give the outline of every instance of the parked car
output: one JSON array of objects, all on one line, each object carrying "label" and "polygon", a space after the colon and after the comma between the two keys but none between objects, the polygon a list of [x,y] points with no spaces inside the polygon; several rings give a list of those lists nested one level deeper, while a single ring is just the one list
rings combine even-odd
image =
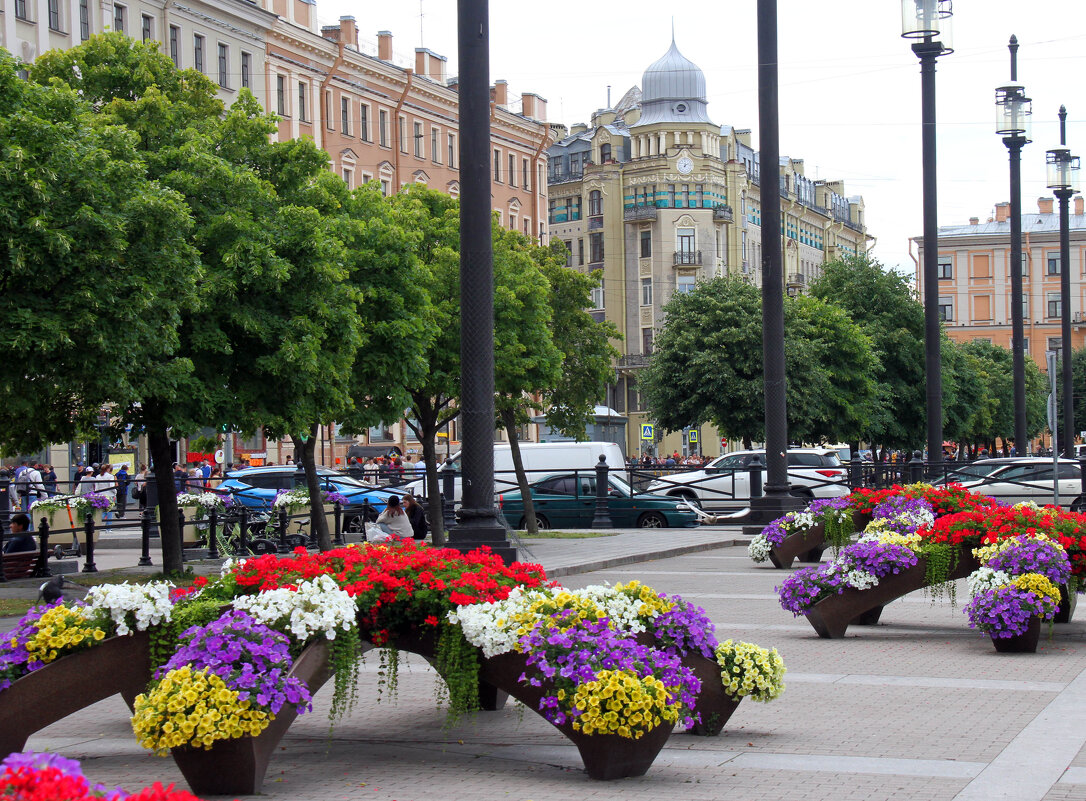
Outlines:
[{"label": "parked car", "polygon": [[[984,459],[957,468],[938,483],[959,483],[969,489],[992,497],[1009,504],[1032,501],[1040,505],[1051,505],[1053,501],[1055,471],[1052,458],[1035,457],[1004,458]],[[1060,459],[1058,463],[1058,482],[1061,507],[1079,509],[1077,502],[1082,495],[1081,472],[1079,464],[1074,460]]]},{"label": "parked car", "polygon": [[[723,510],[748,507],[751,498],[750,483],[750,465],[755,456],[759,456],[765,464],[765,450],[747,450],[724,454],[699,470],[672,474],[652,482],[648,487],[648,491],[688,500],[703,507]],[[788,476],[791,487],[791,494],[811,499],[839,497],[849,494],[846,469],[842,465],[837,451],[832,448],[797,448],[788,450]]]},{"label": "parked car", "polygon": [[[596,476],[588,471],[548,475],[530,487],[539,529],[562,528],[591,528],[596,506]],[[668,497],[648,493],[635,494],[627,482],[615,475],[609,475],[608,508],[611,519],[616,527],[666,528],[698,526],[696,514],[684,503]],[[524,505],[520,490],[500,494],[498,500],[499,507],[509,522],[517,529],[525,528]]]},{"label": "parked car", "polygon": [[[230,493],[235,500],[251,508],[262,509],[270,507],[279,491],[293,489],[298,483],[300,474],[294,465],[277,465],[273,466],[244,468],[228,472],[226,478],[219,486],[217,490]],[[367,502],[379,514],[387,504],[387,498],[391,495],[403,495],[400,491],[389,489],[377,489],[329,468],[317,467],[317,473],[322,487],[339,493],[347,498],[351,505],[344,507],[344,531],[357,531],[362,529],[362,511]]]}]

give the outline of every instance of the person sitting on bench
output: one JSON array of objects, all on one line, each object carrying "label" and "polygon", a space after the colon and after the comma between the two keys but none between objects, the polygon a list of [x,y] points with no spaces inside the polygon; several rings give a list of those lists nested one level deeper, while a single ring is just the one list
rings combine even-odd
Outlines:
[{"label": "person sitting on bench", "polygon": [[21,513],[11,516],[10,522],[11,537],[6,540],[3,551],[7,553],[34,551],[38,547],[33,535],[29,533],[30,519],[26,514]]}]

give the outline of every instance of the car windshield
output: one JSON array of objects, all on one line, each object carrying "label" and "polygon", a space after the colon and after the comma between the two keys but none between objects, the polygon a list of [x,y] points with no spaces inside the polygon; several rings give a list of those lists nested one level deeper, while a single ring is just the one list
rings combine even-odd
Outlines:
[{"label": "car windshield", "polygon": [[629,484],[623,479],[613,474],[608,477],[610,485],[624,493],[627,496],[632,496],[633,492]]},{"label": "car windshield", "polygon": [[950,482],[966,480],[973,478],[977,479],[986,477],[994,472],[1006,467],[1007,463],[976,463],[957,468],[952,471],[948,478]]}]

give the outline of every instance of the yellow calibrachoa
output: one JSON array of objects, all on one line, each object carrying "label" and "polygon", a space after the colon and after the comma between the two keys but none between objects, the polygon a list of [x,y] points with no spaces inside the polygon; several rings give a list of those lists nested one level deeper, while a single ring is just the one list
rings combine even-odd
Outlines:
[{"label": "yellow calibrachoa", "polygon": [[615,586],[615,591],[622,593],[633,599],[642,602],[637,613],[644,617],[651,617],[673,611],[675,604],[663,598],[654,590],[638,581],[634,580],[624,584],[620,583]]},{"label": "yellow calibrachoa", "polygon": [[877,537],[878,541],[885,544],[902,546],[914,551],[918,550],[921,544],[920,534],[903,534],[890,529],[890,520],[879,519],[871,522],[865,529],[865,534],[874,533]]},{"label": "yellow calibrachoa", "polygon": [[163,756],[169,754],[169,749],[185,745],[208,749],[217,740],[259,735],[275,718],[268,712],[253,706],[249,700],[239,700],[237,691],[228,688],[220,677],[205,670],[194,671],[189,665],[168,672],[150,692],[136,697],[132,725],[139,744]]},{"label": "yellow calibrachoa", "polygon": [[1039,573],[1025,573],[1014,578],[1013,584],[1019,588],[1033,593],[1042,598],[1048,598],[1058,606],[1061,599],[1061,592],[1051,580]]},{"label": "yellow calibrachoa", "polygon": [[652,676],[640,677],[628,671],[612,670],[600,670],[595,680],[578,685],[574,692],[572,702],[575,708],[582,710],[582,714],[574,719],[572,728],[587,735],[598,734],[616,734],[624,738],[639,739],[647,732],[666,722],[673,723],[678,719],[679,709],[668,705],[669,691],[662,681]]},{"label": "yellow calibrachoa", "polygon": [[[974,549],[972,554],[984,565],[991,559],[999,555],[1005,550],[1018,545],[1017,537],[1003,540],[993,544]],[[1043,541],[1055,549],[1065,550],[1059,542],[1043,532],[1037,532],[1032,534],[1018,536],[1027,536],[1034,540]]]},{"label": "yellow calibrachoa", "polygon": [[728,640],[718,645],[715,652],[716,660],[721,670],[721,676],[725,691],[728,695],[741,698],[748,697],[755,701],[767,702],[779,697],[785,690],[783,676],[786,671],[783,661],[776,649],[769,650],[750,643]]},{"label": "yellow calibrachoa", "polygon": [[563,611],[572,611],[573,613],[554,623],[555,627],[564,630],[584,622],[596,622],[606,616],[606,612],[590,599],[572,594],[566,589],[551,596],[543,597],[535,601],[525,611],[512,614],[510,622],[516,625],[516,636],[521,637],[530,633],[538,622],[542,619]]},{"label": "yellow calibrachoa", "polygon": [[104,627],[88,616],[83,608],[60,605],[47,610],[39,619],[36,624],[38,631],[26,644],[29,665],[39,662],[48,663],[68,653],[89,647],[105,638],[106,634]]}]

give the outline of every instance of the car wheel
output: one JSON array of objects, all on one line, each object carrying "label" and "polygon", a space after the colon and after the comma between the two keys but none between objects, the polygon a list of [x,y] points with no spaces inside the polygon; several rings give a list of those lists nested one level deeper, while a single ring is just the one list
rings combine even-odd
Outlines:
[{"label": "car wheel", "polygon": [[[537,514],[536,516],[537,530],[549,530],[551,527],[549,520],[543,515]],[[527,517],[521,517],[517,526],[517,530],[526,530],[527,524]]]},{"label": "car wheel", "polygon": [[251,553],[255,555],[262,555],[278,553],[278,545],[273,541],[266,538],[257,538],[252,540],[248,543],[248,547]]},{"label": "car wheel", "polygon": [[1070,511],[1078,513],[1086,512],[1086,495],[1080,495],[1070,504]]},{"label": "car wheel", "polygon": [[665,517],[661,514],[657,512],[649,512],[642,515],[638,521],[638,526],[642,528],[662,528],[667,527],[667,522]]},{"label": "car wheel", "polygon": [[797,488],[790,490],[790,496],[801,498],[808,502],[814,501],[814,493],[808,488]]},{"label": "car wheel", "polygon": [[364,531],[364,523],[361,515],[353,515],[345,520],[343,526],[344,533],[349,533],[356,534]]}]

